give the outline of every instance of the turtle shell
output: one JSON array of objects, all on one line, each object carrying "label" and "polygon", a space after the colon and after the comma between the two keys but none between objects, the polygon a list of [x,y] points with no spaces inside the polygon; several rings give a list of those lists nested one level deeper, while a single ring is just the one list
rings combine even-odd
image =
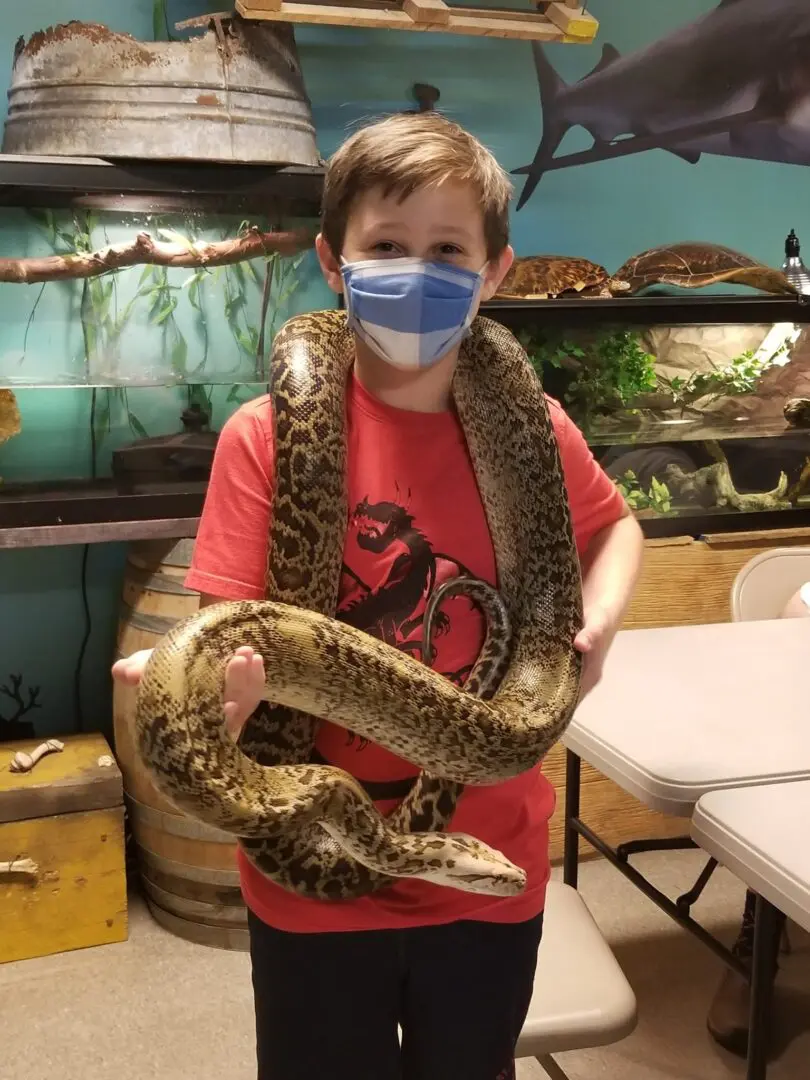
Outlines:
[{"label": "turtle shell", "polygon": [[515,259],[495,298],[545,299],[557,297],[564,293],[598,289],[606,285],[609,275],[604,267],[584,258],[552,255],[540,255]]},{"label": "turtle shell", "polygon": [[768,293],[795,294],[796,290],[781,271],[761,264],[744,254],[724,246],[706,243],[686,242],[647,250],[631,258],[616,272],[615,277],[628,283],[632,294],[654,284],[668,284],[683,288],[695,289],[722,282],[746,285]]}]

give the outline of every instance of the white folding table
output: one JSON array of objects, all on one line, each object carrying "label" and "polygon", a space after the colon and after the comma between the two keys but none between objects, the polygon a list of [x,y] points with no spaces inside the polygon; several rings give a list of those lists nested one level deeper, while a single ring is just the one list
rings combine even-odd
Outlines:
[{"label": "white folding table", "polygon": [[697,844],[738,877],[757,895],[749,1034],[748,1080],[758,1080],[765,1076],[767,1065],[767,1032],[773,983],[778,912],[783,913],[810,932],[810,846],[807,835],[810,822],[810,780],[734,789],[715,790],[699,798],[693,815],[691,833]]},{"label": "white folding table", "polygon": [[564,882],[576,888],[580,837],[586,840],[671,917],[746,978],[751,976],[741,961],[689,914],[718,863],[712,856],[692,888],[674,901],[655,887],[628,860],[639,851],[695,848],[693,836],[661,840],[638,839],[613,848],[580,818],[580,764],[583,759],[650,808],[673,815],[691,817],[699,800],[710,792],[810,780],[810,713],[807,690],[810,679],[810,619],[773,620],[621,631],[606,661],[603,679],[579,707],[562,741],[567,748],[566,775]]},{"label": "white folding table", "polygon": [[711,789],[810,777],[810,714],[806,681],[810,671],[810,619],[787,619],[620,631],[607,658],[602,682],[583,700],[563,740],[566,746],[650,807],[673,815],[690,816],[699,797]]}]

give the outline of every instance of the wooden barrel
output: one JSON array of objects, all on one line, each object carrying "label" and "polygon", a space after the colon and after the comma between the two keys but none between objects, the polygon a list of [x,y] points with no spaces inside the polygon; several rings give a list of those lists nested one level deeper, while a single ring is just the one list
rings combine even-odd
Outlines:
[{"label": "wooden barrel", "polygon": [[[172,933],[197,943],[229,949],[247,949],[246,910],[241,896],[236,860],[236,842],[231,835],[209,827],[178,811],[154,786],[136,751],[133,721],[137,689],[115,683],[113,699],[115,752],[122,772],[129,819],[136,847],[140,878],[152,917]],[[199,593],[183,586],[193,551],[193,539],[137,541],[130,544],[124,578],[117,647],[118,658],[153,646],[177,621],[199,610]]]}]

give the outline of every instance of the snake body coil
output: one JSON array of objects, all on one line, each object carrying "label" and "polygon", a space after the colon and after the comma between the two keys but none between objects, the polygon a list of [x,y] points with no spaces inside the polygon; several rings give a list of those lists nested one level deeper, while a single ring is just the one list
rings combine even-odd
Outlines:
[{"label": "snake body coil", "polygon": [[[565,730],[576,703],[581,663],[572,642],[582,622],[580,575],[557,445],[542,388],[516,338],[498,324],[478,316],[461,350],[452,389],[485,509],[497,561],[498,595],[482,583],[457,579],[444,591],[463,591],[482,606],[488,619],[487,640],[464,690],[407,654],[335,619],[348,508],[346,485],[346,387],[353,356],[353,337],[340,310],[296,316],[275,338],[271,368],[276,465],[265,601],[217,603],[175,625],[153,652],[140,684],[135,719],[139,751],[159,789],[185,813],[239,837],[244,850],[264,874],[291,891],[326,900],[341,900],[373,892],[397,878],[411,876],[469,891],[508,896],[523,890],[526,874],[498,852],[470,836],[444,832],[465,784],[496,784],[536,765]],[[410,793],[393,814],[383,818],[356,779],[338,768],[309,764],[319,717],[339,724],[412,762],[422,770]],[[258,709],[235,746],[221,722],[224,667],[236,648],[249,644],[264,656],[269,706]],[[433,596],[426,619],[427,632],[442,594]]]}]

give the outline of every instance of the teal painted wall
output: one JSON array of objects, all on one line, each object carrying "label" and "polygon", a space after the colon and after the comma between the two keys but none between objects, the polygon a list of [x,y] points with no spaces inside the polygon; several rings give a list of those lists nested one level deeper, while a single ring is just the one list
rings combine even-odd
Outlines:
[{"label": "teal painted wall", "polygon": [[[730,244],[773,265],[781,260],[783,238],[791,227],[808,234],[810,172],[800,167],[706,156],[694,167],[658,150],[643,155],[548,174],[524,209],[513,215],[513,243],[518,254],[553,252],[585,255],[614,268],[632,254],[662,242],[696,239]],[[543,126],[531,48],[526,43],[426,34],[298,28],[297,38],[322,154],[328,156],[352,127],[377,114],[410,106],[409,87],[418,80],[436,85],[441,91],[440,108],[482,138],[508,170],[532,159]],[[31,717],[42,732],[68,731],[72,724],[73,674],[83,620],[80,588],[81,547],[0,553],[0,685],[11,671],[22,673],[27,684],[42,685],[42,709]],[[89,391],[82,389],[31,389],[18,392],[25,431],[0,449],[0,475],[14,481],[86,474],[89,461]],[[572,82],[592,70],[605,41],[626,54],[711,9],[715,3],[699,0],[592,0],[590,7],[601,23],[598,46],[551,46],[547,54],[563,78]],[[85,665],[83,692],[88,726],[106,726],[110,702],[109,670],[125,548],[121,545],[92,545],[87,575],[93,630]],[[5,10],[0,31],[0,87],[8,86],[14,43],[19,36],[67,19],[97,20],[140,37],[152,37],[152,0],[30,0]],[[156,388],[130,391],[130,405],[152,434],[176,429],[183,391]],[[32,287],[3,286],[0,301],[0,355],[18,348],[32,300]],[[18,214],[0,217],[0,243],[4,254],[23,254],[32,237]],[[310,261],[295,304],[300,308],[325,306],[330,300]],[[218,1],[168,0],[173,21],[223,7]],[[116,418],[105,450],[132,437],[123,415]],[[571,131],[560,152],[587,148],[590,138],[582,131]],[[215,424],[219,426],[230,409],[221,391],[216,397]],[[9,716],[9,703],[0,695],[0,714]]]}]

